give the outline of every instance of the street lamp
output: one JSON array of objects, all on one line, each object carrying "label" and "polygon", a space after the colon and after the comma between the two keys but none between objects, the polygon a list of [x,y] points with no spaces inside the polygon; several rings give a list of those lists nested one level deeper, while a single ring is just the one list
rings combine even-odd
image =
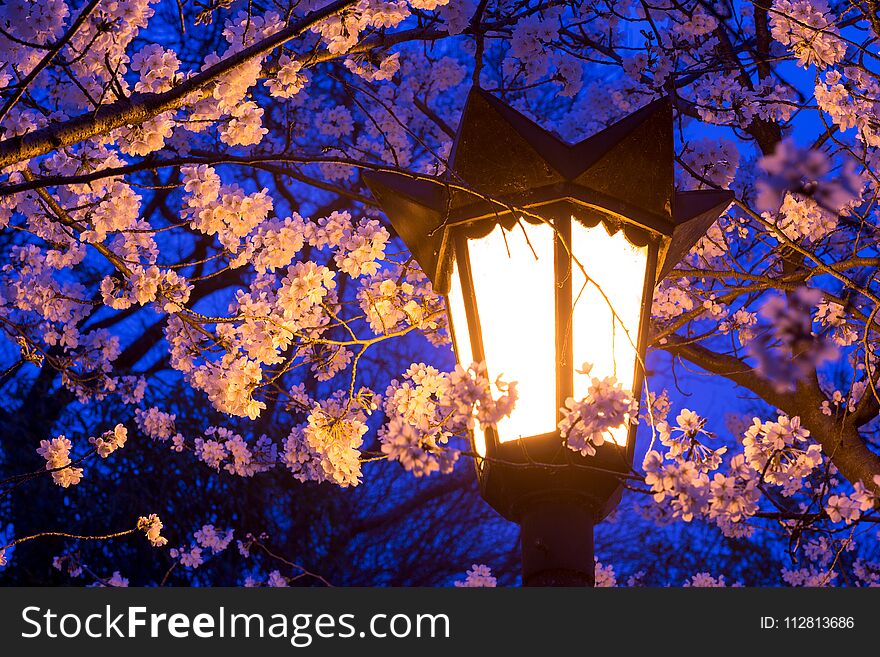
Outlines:
[{"label": "street lamp", "polygon": [[730,202],[729,190],[675,191],[672,103],[667,97],[650,104],[582,142],[570,146],[480,88],[471,91],[458,130],[444,182],[394,173],[368,173],[365,180],[395,229],[432,282],[435,291],[446,296],[456,357],[464,365],[485,360],[489,376],[517,382],[519,398],[513,412],[493,429],[475,430],[472,436],[482,497],[502,515],[522,525],[523,581],[525,585],[593,585],[593,525],[615,508],[622,491],[621,475],[630,472],[633,459],[635,424],[614,429],[593,456],[583,456],[565,447],[557,427],[566,398],[584,398],[590,378],[575,373],[582,363],[592,363],[591,377],[613,376],[640,398],[653,287],[690,251]]}]

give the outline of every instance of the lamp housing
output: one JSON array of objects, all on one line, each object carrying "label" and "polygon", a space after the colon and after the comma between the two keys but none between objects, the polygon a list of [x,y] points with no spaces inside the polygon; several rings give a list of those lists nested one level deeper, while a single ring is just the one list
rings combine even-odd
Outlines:
[{"label": "lamp housing", "polygon": [[[688,253],[730,203],[733,194],[726,190],[678,191],[674,189],[673,107],[670,98],[659,99],[578,144],[567,144],[483,90],[475,87],[469,95],[451,154],[449,170],[442,179],[391,172],[365,173],[366,182],[395,230],[430,279],[435,291],[445,296],[457,361],[466,367],[473,361],[484,361],[490,377],[517,382],[519,397],[512,414],[493,428],[476,428],[471,436],[481,493],[486,501],[506,518],[519,522],[529,510],[558,499],[585,508],[598,521],[616,505],[622,491],[621,477],[632,470],[636,426],[634,422],[612,431],[593,456],[583,456],[564,445],[558,426],[568,398],[583,399],[592,379],[612,376],[638,400],[642,386],[652,296],[656,284]],[[589,375],[577,373],[584,362],[593,365]]]}]

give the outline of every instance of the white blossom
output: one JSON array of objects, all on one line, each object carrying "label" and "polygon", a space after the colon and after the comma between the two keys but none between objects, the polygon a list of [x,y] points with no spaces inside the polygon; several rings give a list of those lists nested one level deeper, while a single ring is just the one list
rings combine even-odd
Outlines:
[{"label": "white blossom", "polygon": [[453,583],[457,587],[466,587],[470,588],[489,587],[496,587],[496,578],[492,576],[491,567],[480,564],[473,564],[467,572],[465,580],[458,580]]}]

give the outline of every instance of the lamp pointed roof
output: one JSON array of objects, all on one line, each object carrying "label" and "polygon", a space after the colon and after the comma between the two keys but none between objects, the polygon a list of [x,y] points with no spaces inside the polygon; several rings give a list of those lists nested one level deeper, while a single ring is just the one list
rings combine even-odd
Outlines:
[{"label": "lamp pointed roof", "polygon": [[441,293],[448,291],[440,273],[446,269],[440,265],[449,261],[452,256],[447,247],[447,232],[444,227],[442,209],[447,206],[448,195],[447,188],[432,181],[418,179],[391,172],[372,172],[364,175],[369,188],[391,223],[394,229],[406,245],[421,268],[429,277],[434,287]]},{"label": "lamp pointed roof", "polygon": [[[450,159],[451,168],[463,183],[492,197],[521,196],[545,187],[570,187],[584,195],[596,193],[625,206],[631,206],[662,219],[670,221],[673,189],[673,142],[671,101],[666,97],[653,102],[596,134],[576,144],[568,144],[482,89],[474,88],[467,101]],[[453,193],[453,207],[461,207],[475,200],[465,192]]]},{"label": "lamp pointed roof", "polygon": [[675,227],[667,248],[663,252],[657,275],[658,281],[670,273],[675,266],[684,259],[690,250],[707,232],[712,225],[733,201],[734,195],[731,190],[699,190],[693,191],[676,192],[674,202],[674,217]]},{"label": "lamp pointed roof", "polygon": [[413,175],[393,173],[364,173],[365,180],[393,225],[440,294],[448,292],[452,255],[447,234],[452,226],[483,218],[497,218],[516,208],[530,208],[538,215],[544,205],[563,201],[575,208],[590,208],[617,225],[631,223],[662,238],[658,274],[665,275],[694,245],[732,200],[731,191],[677,192],[674,188],[673,107],[669,97],[656,100],[578,144],[568,144],[485,91],[475,87],[469,94],[450,157],[450,170],[443,180],[430,180]]}]

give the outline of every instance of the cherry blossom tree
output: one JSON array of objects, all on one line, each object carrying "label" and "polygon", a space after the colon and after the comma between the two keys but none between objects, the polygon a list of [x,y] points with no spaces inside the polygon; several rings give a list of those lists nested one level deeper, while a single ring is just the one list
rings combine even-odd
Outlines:
[{"label": "cherry blossom tree", "polygon": [[[40,514],[21,518],[33,492],[77,489],[93,479],[158,467],[147,458],[125,471],[126,455],[148,441],[171,467],[198,468],[205,489],[230,478],[279,482],[309,491],[310,501],[356,499],[368,463],[421,479],[460,478],[472,454],[467,432],[496,423],[517,404],[517,383],[492,376],[480,362],[452,368],[444,303],[378,209],[361,179],[366,171],[393,171],[425,179],[440,179],[467,91],[478,84],[570,141],[580,140],[661,95],[674,99],[678,187],[735,189],[737,200],[655,292],[649,369],[642,400],[632,399],[611,379],[593,379],[586,399],[570,399],[562,413],[561,440],[588,456],[614,427],[641,416],[640,463],[625,483],[641,513],[657,523],[708,524],[729,540],[755,540],[763,533],[786,536],[788,559],[776,571],[790,585],[875,584],[880,459],[877,453],[878,380],[877,179],[880,20],[875,4],[817,0],[564,2],[560,0],[350,0],[294,2],[168,2],[145,0],[4,0],[0,6],[0,251],[0,324],[4,330],[1,511],[11,513],[0,561],[13,570],[30,543],[58,536],[83,543],[140,539],[172,563],[158,583],[237,548],[239,559],[265,558],[247,584],[328,583],[324,573],[273,549],[270,535],[237,533],[220,514],[180,518],[156,496],[125,525],[82,531],[73,512],[66,527],[40,527]],[[658,370],[689,377],[714,376],[753,401],[753,416],[712,417],[665,382]],[[70,551],[55,558],[55,569],[105,585],[128,583],[124,561],[95,569]],[[640,584],[638,574],[617,578],[611,556],[596,568],[599,584]],[[490,564],[473,564],[462,585],[494,585]],[[724,573],[694,571],[686,585],[725,585]]]}]

